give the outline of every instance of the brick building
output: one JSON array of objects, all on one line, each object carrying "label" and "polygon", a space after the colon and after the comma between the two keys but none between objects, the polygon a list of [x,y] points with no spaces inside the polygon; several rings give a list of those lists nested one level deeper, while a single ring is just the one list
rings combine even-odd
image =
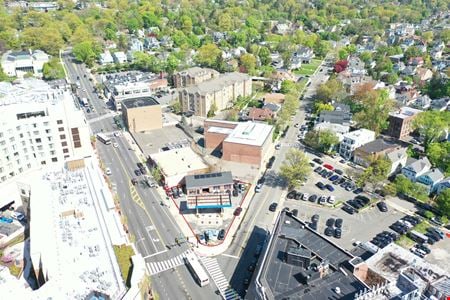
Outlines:
[{"label": "brick building", "polygon": [[261,165],[265,159],[272,144],[272,138],[273,126],[265,124],[252,122],[234,122],[214,120],[205,120],[205,142],[206,148],[213,150],[222,150],[222,159],[224,160],[250,164]]},{"label": "brick building", "polygon": [[413,121],[418,114],[423,111],[416,109],[408,107],[401,107],[397,112],[389,113],[389,126],[386,133],[388,135],[400,139],[402,139],[409,135],[413,130]]},{"label": "brick building", "polygon": [[150,97],[139,97],[141,98],[127,99],[122,101],[122,114],[124,122],[130,132],[136,132],[147,131],[162,128],[162,113],[161,106],[154,98]]},{"label": "brick building", "polygon": [[220,73],[212,69],[196,67],[191,68],[187,69],[174,74],[173,80],[176,88],[185,87],[196,85],[202,82],[210,80],[219,77]]}]

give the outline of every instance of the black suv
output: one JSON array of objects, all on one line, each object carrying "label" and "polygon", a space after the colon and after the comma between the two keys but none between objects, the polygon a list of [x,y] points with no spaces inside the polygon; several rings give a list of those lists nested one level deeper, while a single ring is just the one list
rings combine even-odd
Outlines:
[{"label": "black suv", "polygon": [[275,156],[272,156],[269,160],[266,166],[269,170],[271,167],[272,167],[275,160]]},{"label": "black suv", "polygon": [[273,212],[275,212],[278,205],[278,204],[274,202],[275,203],[273,203],[269,206],[269,210]]}]

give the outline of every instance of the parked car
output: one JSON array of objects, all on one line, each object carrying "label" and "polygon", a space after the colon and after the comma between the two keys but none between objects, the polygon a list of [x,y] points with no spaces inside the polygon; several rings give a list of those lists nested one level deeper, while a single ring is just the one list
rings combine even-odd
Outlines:
[{"label": "parked car", "polygon": [[334,187],[332,185],[328,184],[325,185],[326,189],[327,189],[332,192],[333,190],[334,192]]},{"label": "parked car", "polygon": [[295,200],[301,200],[303,195],[301,192],[297,192],[295,196]]},{"label": "parked car", "polygon": [[266,166],[268,169],[272,168],[273,164],[275,160],[275,156],[272,156],[269,160]]},{"label": "parked car", "polygon": [[303,200],[307,200],[309,198],[309,194],[308,193],[304,193],[302,197]]},{"label": "parked car", "polygon": [[314,158],[313,161],[321,165],[323,164],[323,161],[322,160],[318,158]]},{"label": "parked car", "polygon": [[351,215],[352,215],[356,212],[355,211],[351,206],[345,204],[342,206],[342,210],[343,210]]},{"label": "parked car", "polygon": [[319,189],[324,190],[325,189],[325,185],[321,182],[317,182],[316,185]]},{"label": "parked car", "polygon": [[333,175],[330,177],[329,178],[330,181],[335,181],[340,178],[339,177],[339,176],[335,174],[336,175]]},{"label": "parked car", "polygon": [[223,229],[221,229],[218,234],[218,240],[223,240],[225,236],[225,230]]},{"label": "parked car", "polygon": [[331,227],[326,227],[324,233],[326,236],[333,236],[334,233],[334,229]]},{"label": "parked car", "polygon": [[382,212],[387,212],[388,210],[388,208],[385,202],[383,201],[381,201],[377,203],[377,205],[378,209]]},{"label": "parked car", "polygon": [[327,199],[327,202],[331,204],[334,204],[335,202],[335,196],[334,195],[330,195]]},{"label": "parked car", "polygon": [[323,168],[319,166],[320,167],[315,168],[314,171],[314,172],[319,173],[323,170]]},{"label": "parked car", "polygon": [[273,212],[275,212],[277,208],[278,204],[274,202],[269,206],[269,210]]},{"label": "parked car", "polygon": [[139,169],[135,169],[137,170],[134,170],[134,172],[136,176],[140,176],[141,175],[141,171]]},{"label": "parked car", "polygon": [[353,192],[353,193],[358,194],[359,194],[364,190],[361,188],[356,188]]},{"label": "parked car", "polygon": [[237,207],[234,212],[234,214],[233,212],[234,216],[239,216],[241,214],[242,210],[242,208],[241,207]]},{"label": "parked car", "polygon": [[334,167],[332,165],[328,164],[323,164],[324,167],[332,171],[334,170]]},{"label": "parked car", "polygon": [[339,169],[335,169],[334,172],[340,175],[343,175],[343,171]]},{"label": "parked car", "polygon": [[342,234],[342,229],[340,228],[335,228],[334,231],[334,236],[335,238],[340,239]]},{"label": "parked car", "polygon": [[325,204],[327,200],[327,197],[325,196],[320,196],[319,200],[318,198],[318,203],[321,204]]},{"label": "parked car", "polygon": [[307,199],[311,202],[316,202],[317,200],[317,195],[313,194],[314,195],[312,195]]},{"label": "parked car", "polygon": [[311,218],[311,222],[316,223],[318,222],[320,217],[319,216],[318,214],[314,214]]},{"label": "parked car", "polygon": [[287,199],[294,199],[297,193],[296,190],[291,190],[293,191],[288,192],[287,197],[286,195]]},{"label": "parked car", "polygon": [[328,220],[327,218],[326,225],[326,226],[331,227],[333,227],[335,224],[335,219],[333,218],[329,218]]},{"label": "parked car", "polygon": [[342,228],[343,223],[343,219],[341,218],[337,218],[335,221],[335,227],[340,228]]}]

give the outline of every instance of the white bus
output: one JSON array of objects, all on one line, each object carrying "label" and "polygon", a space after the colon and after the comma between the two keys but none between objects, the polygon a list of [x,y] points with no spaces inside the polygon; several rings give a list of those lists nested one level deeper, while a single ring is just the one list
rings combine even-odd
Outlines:
[{"label": "white bus", "polygon": [[97,137],[98,140],[102,142],[106,145],[107,145],[111,144],[111,139],[104,134],[102,133],[98,133],[96,137]]},{"label": "white bus", "polygon": [[191,273],[199,285],[203,287],[204,286],[209,284],[209,278],[206,272],[200,263],[200,262],[197,256],[193,253],[188,253],[184,259]]}]

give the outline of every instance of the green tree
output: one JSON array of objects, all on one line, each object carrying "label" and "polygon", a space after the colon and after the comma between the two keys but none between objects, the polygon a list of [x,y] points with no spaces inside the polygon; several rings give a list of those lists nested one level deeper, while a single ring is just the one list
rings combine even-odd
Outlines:
[{"label": "green tree", "polygon": [[374,90],[370,89],[357,92],[355,95],[362,107],[362,110],[355,114],[355,119],[361,128],[366,128],[373,131],[377,134],[388,127],[388,120],[389,112],[394,108],[394,102],[389,97],[389,93],[385,90]]},{"label": "green tree", "polygon": [[290,187],[298,187],[302,183],[306,181],[311,172],[311,168],[308,157],[301,151],[297,149],[292,148],[289,149],[283,162],[280,168],[280,173],[281,177],[285,179]]},{"label": "green tree", "polygon": [[[136,52],[134,55],[134,63],[133,63],[135,67],[143,71],[149,71],[154,73],[158,73],[162,71],[164,66],[163,65],[161,61],[153,55],[143,52]],[[167,68],[172,67],[167,65],[166,65]],[[170,63],[169,61],[166,63]],[[171,60],[172,62],[172,57]]]},{"label": "green tree", "polygon": [[340,50],[339,48],[338,54],[339,60],[342,60],[347,59],[347,58],[349,54],[345,48],[341,48]]},{"label": "green tree", "polygon": [[448,218],[450,215],[450,189],[445,189],[438,195],[436,203],[438,208],[442,215]]},{"label": "green tree", "polygon": [[256,59],[254,55],[252,54],[247,53],[240,56],[240,64],[244,67],[247,72],[247,73],[252,74],[254,73],[256,66]]},{"label": "green tree", "polygon": [[9,81],[9,77],[5,74],[1,65],[0,66],[0,82],[5,81]]},{"label": "green tree", "polygon": [[169,73],[169,74],[173,74],[174,71],[177,70],[179,63],[180,63],[178,59],[175,55],[171,53],[168,57],[165,63],[164,67],[165,71]]},{"label": "green tree", "polygon": [[92,42],[86,41],[87,42],[82,42],[78,44],[73,47],[73,53],[76,59],[81,62],[85,63],[89,66],[92,66],[95,60],[97,55],[94,49]]},{"label": "green tree", "polygon": [[450,95],[450,82],[447,78],[443,78],[439,73],[435,73],[430,81],[425,85],[424,92],[425,92],[433,99],[445,97],[449,97]]},{"label": "green tree", "polygon": [[423,32],[422,35],[423,39],[428,43],[431,43],[433,40],[433,35],[434,37],[433,31],[425,31],[427,32]]},{"label": "green tree", "polygon": [[198,49],[198,52],[196,58],[197,63],[198,63],[203,66],[212,67],[216,66],[218,59],[222,55],[222,51],[217,47],[217,45],[210,43],[211,44],[206,44],[202,46]]},{"label": "green tree", "polygon": [[359,186],[364,187],[369,183],[374,189],[382,185],[383,181],[386,180],[390,172],[392,164],[391,161],[386,158],[382,157],[374,158],[370,164],[358,178],[357,183]]},{"label": "green tree", "polygon": [[396,192],[400,194],[408,195],[422,201],[426,201],[428,198],[428,190],[424,185],[417,183],[411,182],[408,178],[401,174],[395,178],[394,183],[396,188]]},{"label": "green tree", "polygon": [[327,83],[320,84],[316,91],[316,99],[321,102],[326,103],[330,102],[333,100],[339,101],[343,100],[346,96],[346,92],[342,82],[335,78],[333,78],[326,82]]},{"label": "green tree", "polygon": [[339,143],[339,139],[333,131],[327,129],[325,130],[313,130],[308,132],[305,136],[304,142],[309,146],[321,152],[327,153],[331,153],[335,147]]},{"label": "green tree", "polygon": [[211,106],[209,112],[208,110],[207,116],[208,118],[213,117],[214,117],[216,112],[217,112],[218,108],[215,102],[213,102]]},{"label": "green tree", "polygon": [[334,110],[334,106],[333,105],[329,103],[315,102],[314,107],[315,105],[315,110],[317,114],[320,114],[320,112],[325,111],[332,111]]},{"label": "green tree", "polygon": [[411,46],[404,52],[404,56],[406,60],[407,60],[413,57],[419,57],[423,54],[417,46]]},{"label": "green tree", "polygon": [[284,80],[281,84],[280,92],[284,94],[290,93],[296,89],[296,85],[294,81],[288,80]]},{"label": "green tree", "polygon": [[183,15],[180,20],[181,26],[182,31],[186,34],[190,33],[192,31],[193,25],[192,20],[189,16],[185,15]]},{"label": "green tree", "polygon": [[426,111],[421,113],[414,119],[413,124],[414,127],[420,134],[424,139],[424,143],[425,149],[432,143],[436,141],[444,135],[445,131],[448,131],[450,126],[450,111],[437,111],[433,110],[431,111]]},{"label": "green tree", "polygon": [[258,54],[259,57],[262,65],[270,65],[271,63],[271,55],[270,50],[266,47],[264,46],[260,48]]},{"label": "green tree", "polygon": [[372,53],[368,51],[365,51],[360,54],[360,59],[366,64],[368,64],[372,59]]},{"label": "green tree", "polygon": [[231,31],[233,28],[233,21],[231,15],[227,13],[221,13],[218,18],[218,22],[219,30],[222,31]]},{"label": "green tree", "polygon": [[426,150],[426,154],[428,158],[434,167],[438,167],[448,175],[450,175],[450,142],[445,142],[440,143],[434,142],[429,144]]},{"label": "green tree", "polygon": [[43,65],[43,78],[47,80],[61,79],[65,78],[65,73],[63,67],[58,58],[52,58],[51,60]]}]

